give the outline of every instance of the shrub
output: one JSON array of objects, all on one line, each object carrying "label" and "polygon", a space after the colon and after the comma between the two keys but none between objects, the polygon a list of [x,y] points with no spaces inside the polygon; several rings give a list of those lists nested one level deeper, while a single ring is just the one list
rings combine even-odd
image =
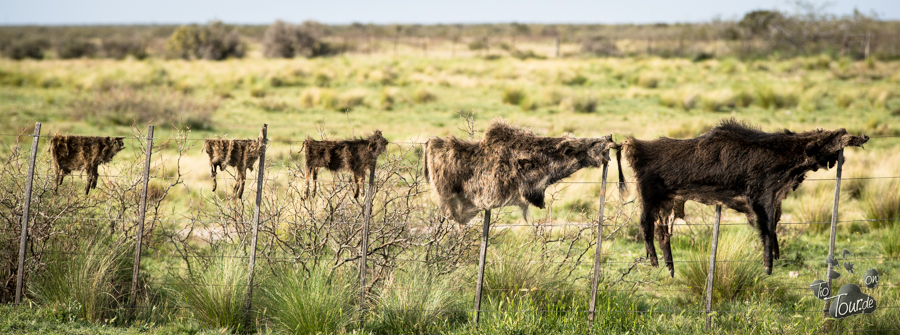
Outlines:
[{"label": "shrub", "polygon": [[379,96],[379,102],[378,100],[379,107],[385,110],[392,110],[395,103],[397,103],[399,99],[398,94],[399,93],[396,88],[384,88],[381,92]]},{"label": "shrub", "polygon": [[89,244],[83,244],[77,247],[72,254],[56,253],[48,257],[47,270],[32,283],[30,290],[41,303],[72,311],[77,318],[93,322],[102,321],[110,316],[119,303],[123,303],[128,293],[126,285],[130,286],[131,264],[128,258],[128,251],[133,248],[126,245],[115,245],[102,240]]},{"label": "shrub", "polygon": [[327,43],[321,40],[320,33],[322,29],[321,25],[313,21],[308,21],[299,26],[291,24],[279,20],[269,26],[264,35],[263,40],[264,53],[266,57],[274,58],[311,57],[323,56],[335,53],[335,50]]},{"label": "shrub", "polygon": [[110,38],[108,39],[104,39],[100,45],[100,54],[102,57],[116,59],[120,60],[130,56],[140,60],[146,58],[148,55],[146,51],[146,43],[143,41],[136,38]]},{"label": "shrub", "polygon": [[515,87],[506,87],[503,92],[501,99],[504,104],[518,105],[524,100],[525,96],[525,92],[521,88]]},{"label": "shrub", "polygon": [[212,129],[212,117],[220,101],[216,99],[203,101],[197,100],[182,92],[162,89],[158,90],[144,90],[138,91],[128,87],[116,87],[105,91],[99,90],[90,96],[77,99],[71,104],[72,115],[77,119],[82,119],[95,124],[109,124],[125,126],[129,126],[134,123],[143,124],[150,122],[178,124],[190,127],[195,130],[200,129]]},{"label": "shrub", "polygon": [[596,36],[585,40],[581,45],[582,52],[600,56],[620,56],[621,54],[614,41],[600,36]]},{"label": "shrub", "polygon": [[62,59],[71,59],[89,57],[93,57],[96,53],[97,49],[95,45],[89,41],[76,39],[66,39],[56,45],[57,56]]},{"label": "shrub", "polygon": [[331,271],[329,265],[319,265],[312,267],[309,271],[297,270],[282,270],[270,280],[268,284],[263,290],[266,310],[276,326],[285,332],[296,334],[331,334],[338,333],[352,322],[354,318],[354,310],[353,305],[356,295],[355,287],[347,274],[339,271]]},{"label": "shrub", "polygon": [[220,21],[212,21],[205,26],[189,25],[183,25],[174,31],[167,42],[167,51],[171,57],[187,59],[197,59],[222,60],[230,57],[239,58],[243,57],[245,52],[245,46],[240,40],[240,36],[234,29],[230,29]]},{"label": "shrub", "polygon": [[647,88],[656,88],[662,80],[662,76],[658,73],[647,71],[643,71],[638,77],[636,82],[639,86]]},{"label": "shrub", "polygon": [[340,111],[347,111],[351,110],[356,107],[363,106],[365,102],[365,99],[368,93],[366,90],[360,89],[356,89],[344,92],[343,92],[337,96],[337,102],[334,108]]},{"label": "shrub", "polygon": [[733,92],[729,89],[719,89],[721,90],[716,90],[703,94],[700,99],[700,105],[704,110],[712,112],[721,110],[726,107],[735,107]]},{"label": "shrub", "polygon": [[203,269],[197,269],[192,273],[181,275],[176,275],[169,289],[178,305],[190,313],[201,325],[216,328],[225,328],[234,331],[244,330],[244,306],[247,289],[248,268],[245,259],[234,252],[219,252],[211,258],[211,262]]},{"label": "shrub", "polygon": [[405,269],[396,269],[385,283],[385,287],[377,294],[377,301],[376,312],[371,324],[372,330],[378,334],[387,334],[410,333],[418,334],[437,333],[448,323],[455,324],[463,323],[466,319],[465,306],[456,294],[458,288],[452,281],[452,276],[440,275],[433,269],[418,263]]},{"label": "shrub", "polygon": [[[732,300],[753,295],[762,284],[766,277],[760,265],[762,256],[758,246],[759,242],[754,231],[748,228],[721,229],[717,248],[717,258],[720,262],[716,264],[714,279],[713,295],[715,300]],[[709,239],[702,239],[699,243],[695,243],[696,248],[688,255],[685,263],[675,268],[679,272],[675,278],[691,289],[692,293],[699,295],[706,291],[706,287],[709,265],[709,255],[710,243]]]},{"label": "shrub", "polygon": [[560,104],[560,109],[565,110],[573,111],[581,113],[591,113],[595,111],[597,106],[598,100],[596,97],[588,94],[581,94],[572,96],[562,100]]},{"label": "shrub", "polygon": [[413,92],[412,100],[416,103],[422,104],[425,103],[433,102],[437,100],[437,96],[429,90],[424,88],[420,88]]},{"label": "shrub", "polygon": [[17,60],[21,60],[26,58],[37,59],[43,59],[44,55],[44,51],[49,45],[48,41],[41,39],[26,39],[21,41],[17,40],[9,42],[5,47],[3,51],[6,57]]}]

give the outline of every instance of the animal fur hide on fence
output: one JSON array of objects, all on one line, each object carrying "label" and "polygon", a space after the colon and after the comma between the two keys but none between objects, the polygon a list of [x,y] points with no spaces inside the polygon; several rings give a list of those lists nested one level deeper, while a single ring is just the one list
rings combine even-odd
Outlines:
[{"label": "animal fur hide on fence", "polygon": [[54,193],[56,193],[65,176],[74,171],[85,171],[88,177],[85,189],[85,196],[89,193],[90,189],[96,188],[98,179],[98,169],[99,165],[108,163],[120,151],[124,148],[124,137],[78,136],[56,134],[51,138],[50,149],[56,171]]},{"label": "animal fur hide on fence", "polygon": [[256,162],[265,144],[261,133],[259,139],[207,139],[204,143],[203,149],[208,155],[210,160],[211,176],[213,179],[213,186],[212,190],[215,191],[217,187],[216,177],[217,173],[217,169],[224,171],[226,167],[234,167],[237,173],[235,184],[233,188],[234,194],[237,198],[242,198],[247,170],[253,171],[253,166]]}]

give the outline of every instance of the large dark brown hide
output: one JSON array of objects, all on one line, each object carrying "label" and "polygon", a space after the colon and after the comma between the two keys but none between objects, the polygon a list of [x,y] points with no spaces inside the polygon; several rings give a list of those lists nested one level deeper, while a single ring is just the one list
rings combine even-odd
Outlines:
[{"label": "large dark brown hide", "polygon": [[641,223],[647,254],[653,266],[658,266],[653,238],[655,221],[664,223],[657,230],[666,264],[670,272],[674,277],[674,267],[668,238],[670,234],[668,225],[674,217],[683,217],[684,201],[691,200],[711,205],[720,204],[745,214],[749,222],[758,228],[764,249],[764,261],[766,272],[771,274],[772,262],[780,257],[775,227],[781,216],[781,201],[804,180],[806,172],[835,166],[840,149],[849,146],[860,146],[868,141],[868,136],[852,136],[844,129],[829,131],[819,130],[797,133],[786,130],[770,133],[763,132],[744,123],[732,119],[722,121],[717,127],[694,139],[680,140],[665,138],[649,141],[630,139],[623,143],[623,150],[636,175],[638,188],[643,204]]},{"label": "large dark brown hide", "polygon": [[74,171],[85,171],[88,179],[85,188],[85,195],[89,193],[90,189],[96,188],[98,179],[98,169],[99,165],[108,163],[120,151],[124,148],[123,137],[72,136],[55,134],[50,141],[50,149],[54,162],[55,172],[55,184],[54,193],[56,193],[65,176]]},{"label": "large dark brown hide", "polygon": [[616,145],[609,136],[600,138],[548,137],[537,136],[529,131],[512,127],[499,120],[494,120],[480,142],[462,140],[452,136],[442,139],[437,137],[429,139],[425,146],[425,175],[439,197],[441,210],[457,223],[464,224],[471,220],[479,211],[507,206],[519,206],[526,215],[528,203],[544,209],[544,192],[547,187],[585,167],[598,167],[609,161],[608,149]]},{"label": "large dark brown hide", "polygon": [[212,191],[215,191],[217,187],[216,177],[217,173],[217,168],[223,171],[228,167],[234,167],[237,173],[236,181],[233,187],[234,196],[241,199],[243,193],[247,170],[253,171],[253,166],[259,157],[262,149],[265,144],[261,133],[259,139],[209,139],[205,140],[203,149],[208,155],[210,160],[211,176],[213,179],[213,186]]},{"label": "large dark brown hide", "polygon": [[348,170],[353,174],[354,184],[354,198],[358,198],[359,192],[367,171],[374,170],[379,156],[384,152],[389,141],[383,137],[380,130],[376,130],[369,138],[333,141],[329,140],[315,140],[309,137],[303,142],[303,150],[306,160],[306,196],[310,196],[310,178],[312,178],[312,195],[315,196],[317,175],[318,168],[323,167],[331,171]]}]

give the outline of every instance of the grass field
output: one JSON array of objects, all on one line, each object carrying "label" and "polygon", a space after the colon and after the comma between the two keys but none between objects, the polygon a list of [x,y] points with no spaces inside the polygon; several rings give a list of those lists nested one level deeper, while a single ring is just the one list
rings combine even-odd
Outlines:
[{"label": "grass field", "polygon": [[[376,201],[376,217],[427,220],[435,209],[434,198],[425,185],[403,183],[415,179],[417,144],[432,136],[467,137],[465,115],[474,114],[475,138],[495,117],[550,135],[569,133],[583,138],[613,134],[618,142],[629,136],[691,138],[706,131],[723,118],[736,117],[768,131],[847,128],[852,133],[873,136],[863,149],[846,150],[836,248],[852,250],[857,272],[837,279],[835,286],[860,282],[865,269],[878,268],[882,281],[877,289],[878,312],[842,320],[822,320],[822,303],[811,295],[807,285],[823,277],[828,245],[827,225],[815,223],[831,221],[834,170],[808,174],[809,179],[785,201],[783,224],[779,227],[782,255],[771,277],[762,273],[761,246],[745,218],[730,210],[724,213],[714,317],[718,333],[814,333],[826,326],[835,331],[864,330],[895,334],[900,323],[900,226],[892,221],[867,221],[900,217],[900,62],[854,61],[826,56],[745,61],[728,58],[696,61],[663,58],[453,58],[434,52],[432,55],[349,55],[330,58],[275,60],[252,57],[227,62],[160,60],[0,60],[0,141],[5,162],[16,138],[8,135],[31,132],[34,121],[43,123],[42,133],[131,136],[149,123],[157,125],[155,138],[255,138],[264,122],[272,142],[267,152],[268,174],[273,176],[265,214],[289,212],[299,205],[310,218],[326,215],[315,210],[337,202],[353,218],[360,205],[346,197],[347,189],[329,188],[339,196],[302,203],[295,195],[301,141],[307,137],[363,136],[379,128],[395,145],[382,161],[386,188],[414,194],[412,203],[401,207],[387,198]],[[621,200],[611,189],[605,217],[627,227],[607,227],[598,314],[592,327],[586,321],[594,236],[590,229],[566,224],[589,222],[598,212],[599,184],[561,183],[549,189],[552,204],[547,211],[532,208],[529,217],[551,229],[527,223],[512,209],[495,214],[481,326],[470,325],[479,228],[475,224],[444,236],[421,227],[385,229],[382,236],[434,237],[434,244],[405,242],[403,248],[384,252],[385,263],[374,267],[370,296],[361,302],[356,295],[356,262],[334,262],[353,253],[337,237],[354,233],[334,229],[334,236],[273,223],[266,257],[293,257],[293,261],[263,263],[251,329],[263,333],[451,333],[543,334],[609,333],[705,333],[703,308],[710,233],[708,225],[678,225],[672,243],[676,261],[676,277],[636,259],[644,253],[637,236],[634,190]],[[44,258],[48,267],[35,266],[26,306],[0,306],[0,333],[217,333],[224,330],[247,330],[239,321],[246,268],[227,256],[243,255],[240,228],[213,224],[183,239],[186,227],[177,223],[157,227],[141,267],[146,287],[141,304],[150,309],[125,322],[125,300],[119,277],[130,285],[130,259],[125,270],[117,270],[116,260],[82,260],[96,265],[47,271],[67,261]],[[181,183],[171,187],[156,212],[161,218],[193,220],[249,217],[256,184],[248,182],[243,201],[226,200],[231,180],[210,193],[208,159],[194,140],[180,157],[177,142],[163,147],[155,156],[154,176],[173,178],[181,173]],[[113,188],[128,182],[107,182],[78,202],[94,204],[79,214],[112,218],[133,213],[138,188]],[[81,273],[110,268],[108,276],[95,279],[111,285],[83,289],[114,298],[93,303],[110,312],[92,314],[73,292],[57,299],[43,293]],[[133,175],[140,171],[138,141],[133,141],[100,175]],[[58,242],[49,236],[44,247],[56,248],[83,240],[95,248],[87,223],[76,220],[64,231],[76,242]],[[712,208],[689,205],[687,223],[712,223]],[[600,170],[583,170],[565,181],[600,181]],[[173,256],[188,251],[222,260],[188,262]],[[451,267],[429,260],[444,253],[459,255]],[[83,177],[65,179],[71,190],[83,189]],[[133,241],[133,232],[124,228],[109,235]],[[234,236],[213,240],[212,233],[235,229]],[[3,184],[19,186],[12,173],[3,174]],[[45,150],[38,171],[50,171]],[[225,290],[194,290],[192,286],[227,287]],[[322,323],[310,322],[301,316],[318,314]],[[3,207],[3,215],[14,216],[16,206]],[[326,173],[319,181],[346,180]],[[329,299],[309,299],[330,291]],[[166,179],[152,181],[163,190]]]}]

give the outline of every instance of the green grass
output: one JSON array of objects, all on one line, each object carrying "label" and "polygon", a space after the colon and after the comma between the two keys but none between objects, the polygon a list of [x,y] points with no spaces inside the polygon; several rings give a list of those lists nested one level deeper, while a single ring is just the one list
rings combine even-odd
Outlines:
[{"label": "green grass", "polygon": [[244,309],[247,293],[247,282],[249,270],[245,258],[235,251],[221,251],[214,255],[220,257],[211,257],[211,263],[204,269],[195,269],[193,273],[188,273],[175,276],[173,284],[169,287],[175,300],[181,308],[185,309],[193,318],[206,327],[238,331],[245,330],[244,323],[245,318]]},{"label": "green grass", "polygon": [[131,268],[127,253],[131,249],[124,245],[115,245],[108,241],[101,240],[88,244],[82,244],[69,254],[50,254],[47,264],[47,271],[34,280],[30,289],[32,295],[41,303],[61,313],[69,314],[73,319],[84,320],[92,322],[108,321],[114,317],[119,307],[124,307],[127,299],[127,289],[130,289]]},{"label": "green grass", "polygon": [[465,292],[457,284],[457,280],[451,276],[439,274],[433,269],[418,262],[402,268],[395,269],[383,288],[375,295],[375,306],[368,318],[367,329],[377,334],[426,334],[438,332],[458,326],[466,321],[467,314],[463,310],[469,308],[462,298]]},{"label": "green grass", "polygon": [[356,301],[358,291],[347,273],[343,271],[332,271],[328,264],[311,267],[308,271],[303,269],[291,270],[281,270],[267,281],[263,290],[265,312],[281,332],[292,334],[324,334],[341,332],[356,319]]},{"label": "green grass", "polygon": [[[765,288],[764,282],[766,278],[761,265],[762,257],[756,232],[749,228],[721,229],[717,249],[717,260],[714,279],[713,293],[714,303],[732,300],[753,295]],[[710,242],[694,243],[695,250],[685,260],[685,264],[678,264],[676,278],[696,294],[705,294],[708,280]]]}]

